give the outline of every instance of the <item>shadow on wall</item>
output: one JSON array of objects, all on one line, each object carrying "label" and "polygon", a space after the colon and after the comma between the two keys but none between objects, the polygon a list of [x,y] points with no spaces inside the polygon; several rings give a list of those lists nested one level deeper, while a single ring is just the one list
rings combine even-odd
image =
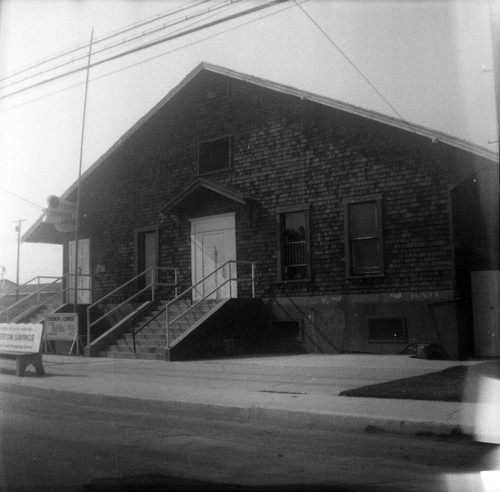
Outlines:
[{"label": "shadow on wall", "polygon": [[[295,323],[297,333],[296,337],[305,352],[312,353],[342,353],[342,338],[345,325],[344,313],[330,304],[324,303],[311,303],[309,298],[298,299],[286,298],[275,298],[265,301],[268,308],[272,312],[273,326],[277,326],[279,331],[287,323]],[[291,324],[289,329],[290,335],[294,332]]]}]

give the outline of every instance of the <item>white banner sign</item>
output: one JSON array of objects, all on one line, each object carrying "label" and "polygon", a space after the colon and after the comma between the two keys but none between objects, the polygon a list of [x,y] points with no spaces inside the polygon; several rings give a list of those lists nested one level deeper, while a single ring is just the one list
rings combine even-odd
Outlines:
[{"label": "white banner sign", "polygon": [[45,340],[70,341],[75,340],[78,332],[78,314],[74,313],[58,313],[54,314],[49,314],[45,315]]},{"label": "white banner sign", "polygon": [[43,326],[42,324],[26,324],[2,323],[0,326],[0,352],[7,352],[37,353],[39,352],[42,338]]}]

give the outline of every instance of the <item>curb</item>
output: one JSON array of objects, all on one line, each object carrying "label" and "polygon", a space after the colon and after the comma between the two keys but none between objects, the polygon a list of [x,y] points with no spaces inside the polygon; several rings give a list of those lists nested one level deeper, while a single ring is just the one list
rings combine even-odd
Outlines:
[{"label": "curb", "polygon": [[273,426],[307,430],[346,432],[367,432],[375,434],[393,433],[435,438],[472,439],[472,436],[455,423],[412,420],[405,420],[338,413],[305,412],[280,408],[270,408],[251,406],[232,406],[176,401],[153,400],[98,394],[81,393],[74,391],[43,388],[0,382],[0,391],[18,394],[41,399],[54,399],[79,406],[86,405],[97,405],[105,411],[122,412],[124,407],[137,413],[166,412],[186,418],[229,421],[261,426]]}]

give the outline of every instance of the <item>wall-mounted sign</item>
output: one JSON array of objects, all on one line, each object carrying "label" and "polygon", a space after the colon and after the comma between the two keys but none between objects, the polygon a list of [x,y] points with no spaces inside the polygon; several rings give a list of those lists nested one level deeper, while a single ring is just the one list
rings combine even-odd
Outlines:
[{"label": "wall-mounted sign", "polygon": [[45,340],[64,341],[73,341],[76,339],[78,332],[78,314],[74,313],[57,313],[53,314],[45,314]]},{"label": "wall-mounted sign", "polygon": [[40,347],[42,338],[43,326],[42,324],[28,324],[2,323],[0,326],[0,352],[11,352],[32,353],[36,353],[40,352]]},{"label": "wall-mounted sign", "polygon": [[49,196],[47,200],[48,204],[48,208],[44,210],[45,215],[43,221],[43,222],[54,225],[59,232],[70,232],[75,230],[76,210],[76,205],[73,203],[55,196]]}]

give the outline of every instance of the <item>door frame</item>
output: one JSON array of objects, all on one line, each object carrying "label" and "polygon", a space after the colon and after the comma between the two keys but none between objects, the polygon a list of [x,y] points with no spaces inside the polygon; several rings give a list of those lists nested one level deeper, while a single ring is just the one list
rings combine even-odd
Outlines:
[{"label": "door frame", "polygon": [[[75,260],[74,255],[76,252],[72,255],[72,245],[76,245],[75,239],[68,242],[68,301],[73,304],[76,297],[77,304],[90,304],[92,301],[92,285],[91,262],[91,255],[90,238],[82,238],[78,240],[78,248],[81,249],[86,247],[87,251],[88,265],[88,273],[84,274],[79,273],[75,275],[83,280],[84,276],[88,278],[88,286],[81,289],[77,279],[77,292],[74,294],[74,276],[77,272],[73,272],[75,266],[74,264]],[[79,263],[81,262],[82,256],[79,250],[78,258]]]},{"label": "door frame", "polygon": [[[154,263],[153,267],[157,270],[159,263],[159,253],[160,249],[159,238],[159,228],[158,224],[153,226],[149,226],[137,228],[135,231],[135,271],[137,276],[144,271],[145,247],[144,239],[146,234],[154,234]],[[146,279],[144,276],[139,279],[138,286],[139,289],[143,288],[146,283]]]},{"label": "door frame", "polygon": [[[225,261],[237,259],[236,246],[236,212],[192,218],[188,219],[191,224],[191,270],[192,286],[197,282],[197,280],[196,247],[196,236],[200,234],[209,233],[213,233],[219,231],[229,231],[232,239],[228,252],[227,244],[225,244],[225,253],[228,253],[226,257]],[[233,298],[237,298],[237,282],[232,282],[230,291]],[[193,289],[193,299],[196,299],[196,291]]]}]

